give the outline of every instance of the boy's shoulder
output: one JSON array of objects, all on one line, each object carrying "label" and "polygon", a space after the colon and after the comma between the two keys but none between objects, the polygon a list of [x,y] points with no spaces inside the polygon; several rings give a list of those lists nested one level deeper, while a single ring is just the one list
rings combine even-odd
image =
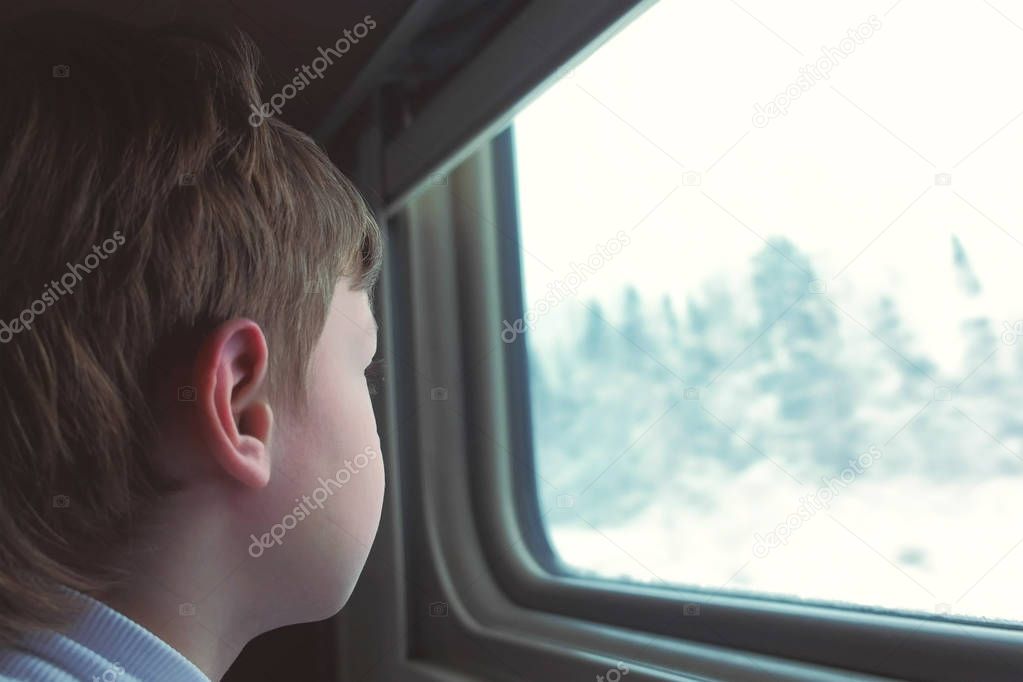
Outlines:
[{"label": "boy's shoulder", "polygon": [[98,682],[209,682],[209,678],[177,651],[140,625],[104,604],[75,592],[75,599],[82,607],[80,614],[66,632],[44,631],[28,635],[17,648],[0,649],[0,682],[78,682],[91,680]]}]

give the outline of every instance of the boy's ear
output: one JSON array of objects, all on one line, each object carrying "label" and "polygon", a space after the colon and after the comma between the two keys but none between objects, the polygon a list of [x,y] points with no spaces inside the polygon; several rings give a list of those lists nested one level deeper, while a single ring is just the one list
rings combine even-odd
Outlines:
[{"label": "boy's ear", "polygon": [[246,319],[234,319],[221,324],[202,342],[194,368],[195,406],[198,434],[220,470],[246,487],[259,488],[268,484],[271,471],[271,461],[268,447],[273,415],[267,399],[266,381],[268,364],[268,350],[264,334],[257,323]]}]

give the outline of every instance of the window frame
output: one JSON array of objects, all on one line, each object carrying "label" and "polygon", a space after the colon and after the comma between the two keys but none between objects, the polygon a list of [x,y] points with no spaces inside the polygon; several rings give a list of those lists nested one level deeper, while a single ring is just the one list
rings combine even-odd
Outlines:
[{"label": "window frame", "polygon": [[[508,492],[515,459],[504,400],[505,360],[499,335],[501,312],[498,261],[507,250],[507,234],[502,230],[495,172],[499,144],[480,147],[441,183],[429,182],[418,199],[388,223],[388,261],[394,269],[386,280],[386,351],[392,385],[401,388],[390,393],[387,424],[390,476],[398,479],[400,519],[392,519],[376,542],[386,548],[398,537],[404,554],[398,568],[401,598],[390,596],[401,613],[397,627],[403,628],[402,651],[384,665],[361,667],[358,679],[391,680],[395,670],[419,676],[429,670],[430,679],[545,680],[600,675],[627,661],[630,681],[721,680],[875,680],[880,678],[831,671],[820,666],[719,647],[614,625],[517,601],[494,561],[494,549],[514,558],[507,566],[560,582],[538,565],[519,532],[518,512]],[[389,639],[394,631],[369,619],[379,636],[362,634],[361,640]],[[384,573],[392,568],[372,558],[368,572]],[[411,358],[397,356],[395,338],[410,349]],[[443,617],[432,618],[430,606],[443,603]],[[443,399],[431,399],[435,388],[445,388]]]},{"label": "window frame", "polygon": [[[514,446],[521,449],[517,467],[509,459],[509,452],[495,451],[487,454],[501,460],[502,476],[489,467],[478,467],[472,484],[487,493],[477,496],[479,516],[492,524],[480,535],[496,576],[515,602],[530,608],[674,638],[884,676],[955,680],[982,675],[984,679],[1008,678],[1023,668],[1023,625],[980,623],[964,618],[933,619],[922,614],[845,606],[682,587],[662,587],[575,576],[561,566],[547,540],[537,501],[525,338],[519,338],[506,354],[508,391],[502,407],[521,438]],[[512,128],[494,140],[499,223],[509,238],[519,239]],[[502,251],[503,319],[520,319],[525,311],[522,294],[521,243]],[[518,528],[496,512],[513,494]],[[700,616],[683,616],[685,604],[699,604]],[[526,559],[516,547],[529,547],[534,554]]]},{"label": "window frame", "polygon": [[[578,61],[643,1],[593,0],[591,4],[541,0],[496,39],[492,49],[441,92],[420,118],[370,154],[378,166],[369,170],[384,198],[379,203],[388,249],[381,300],[382,344],[390,370],[389,387],[378,397],[390,489],[381,531],[366,572],[388,577],[359,589],[355,611],[346,615],[346,668],[356,680],[560,679],[603,672],[622,660],[633,666],[628,680],[720,679],[809,680],[926,679],[1014,679],[1023,668],[1023,633],[1018,629],[706,591],[584,579],[566,574],[559,566],[539,516],[533,461],[525,343],[501,344],[499,320],[520,318],[524,311],[512,133],[504,132],[516,111],[570,60]],[[561,40],[534,61],[523,80],[508,81],[508,55],[533,48],[515,42],[533,26]],[[513,83],[473,104],[465,122],[450,114],[465,110],[467,83]],[[543,23],[570,10],[582,15],[589,37]],[[382,641],[398,644],[379,661],[359,647]],[[451,610],[442,618],[429,617],[426,608],[438,600]],[[452,395],[441,405],[428,394],[440,382]],[[682,615],[687,602],[702,606],[698,618]],[[389,614],[379,619],[371,605]],[[427,178],[444,177],[443,186]]]}]

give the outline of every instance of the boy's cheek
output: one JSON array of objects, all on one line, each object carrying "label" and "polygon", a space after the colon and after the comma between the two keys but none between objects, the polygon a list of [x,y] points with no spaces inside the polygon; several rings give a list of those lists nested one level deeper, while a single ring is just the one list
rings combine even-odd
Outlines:
[{"label": "boy's cheek", "polygon": [[308,467],[310,459],[305,452],[301,444],[304,439],[289,432],[287,426],[279,423],[274,425],[274,433],[271,441],[270,452],[272,463],[271,486],[275,485],[277,479],[283,478],[289,481],[299,481],[308,476]]}]

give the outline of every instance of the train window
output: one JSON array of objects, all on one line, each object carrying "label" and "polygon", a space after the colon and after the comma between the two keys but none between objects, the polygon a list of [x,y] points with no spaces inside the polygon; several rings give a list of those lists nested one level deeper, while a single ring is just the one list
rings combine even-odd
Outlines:
[{"label": "train window", "polygon": [[1023,604],[1015,579],[1023,568],[1018,518],[1023,514],[1023,360],[1022,239],[1022,95],[1011,83],[1023,53],[1018,24],[990,5],[965,14],[950,4],[907,15],[900,3],[694,4],[665,0],[651,8],[518,114],[514,126],[524,298],[522,319],[503,321],[503,341],[526,344],[539,509],[553,550],[569,574],[971,618],[1018,620]]}]

